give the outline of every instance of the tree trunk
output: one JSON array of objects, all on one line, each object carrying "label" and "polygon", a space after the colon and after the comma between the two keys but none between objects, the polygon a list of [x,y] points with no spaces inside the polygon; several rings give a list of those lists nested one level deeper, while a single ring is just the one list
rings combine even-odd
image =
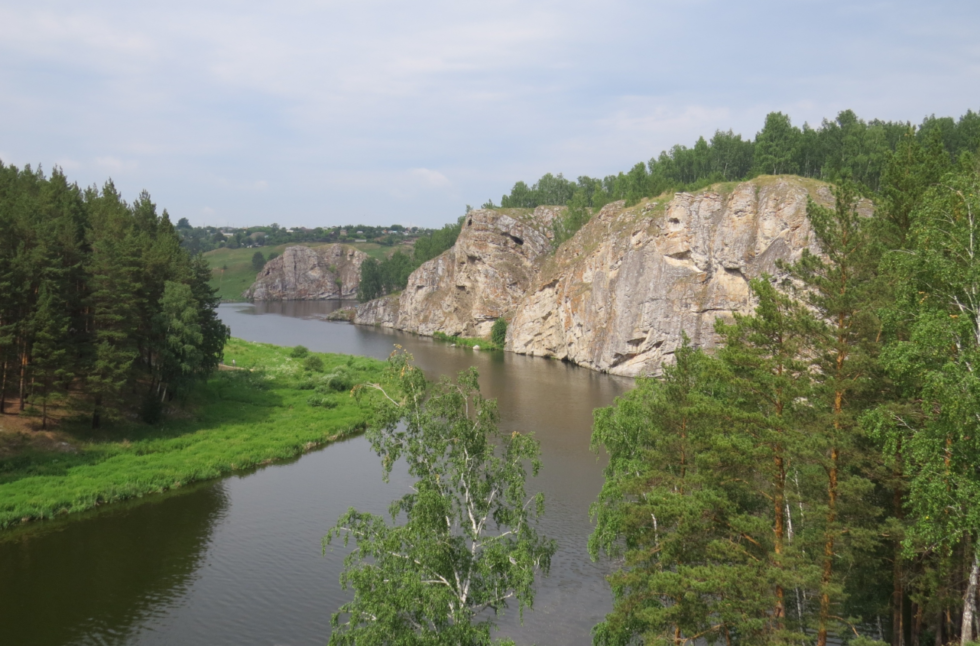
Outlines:
[{"label": "tree trunk", "polygon": [[[776,484],[774,495],[774,531],[775,535],[774,548],[777,569],[783,570],[782,556],[784,551],[785,521],[784,513],[785,507],[785,469],[784,462],[781,452],[781,447],[777,447],[777,453],[775,458]],[[774,612],[775,629],[782,630],[785,616],[785,608],[784,589],[780,581],[776,587],[776,605]]]},{"label": "tree trunk", "polygon": [[[905,646],[904,605],[904,578],[902,545],[900,539],[896,539],[893,549],[893,583],[892,606],[892,637],[891,642],[892,646]],[[895,487],[893,495],[893,508],[896,519],[901,522],[904,517],[901,485],[903,474],[901,463],[901,438],[899,438],[896,450],[896,460]]]},{"label": "tree trunk", "polygon": [[834,525],[836,521],[836,514],[839,450],[835,445],[831,450],[831,465],[829,473],[827,526],[824,549],[824,560],[821,581],[821,589],[820,608],[817,646],[827,646],[828,630],[827,626],[830,618],[830,598],[828,587],[832,578],[835,540]]},{"label": "tree trunk", "polygon": [[964,599],[961,626],[961,633],[960,644],[964,646],[973,639],[973,626],[977,608],[977,598],[978,578],[980,578],[980,543],[974,549],[974,555]]},{"label": "tree trunk", "polygon": [[3,361],[2,374],[0,377],[0,415],[5,414],[5,409],[6,403],[5,399],[6,389],[7,373],[8,361],[5,357]]},{"label": "tree trunk", "polygon": [[101,396],[96,396],[92,418],[92,430],[100,428],[100,416],[101,400]]},{"label": "tree trunk", "polygon": [[913,601],[912,604],[912,623],[910,635],[910,646],[921,646],[921,638],[923,619],[921,606]]},{"label": "tree trunk", "polygon": [[28,361],[27,356],[26,343],[21,356],[21,359],[19,389],[19,394],[20,402],[19,407],[21,412],[25,410],[26,388],[26,370]]}]

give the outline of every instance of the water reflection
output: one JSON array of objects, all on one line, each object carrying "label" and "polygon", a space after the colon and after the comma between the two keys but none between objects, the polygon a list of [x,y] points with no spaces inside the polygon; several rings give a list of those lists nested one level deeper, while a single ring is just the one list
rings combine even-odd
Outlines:
[{"label": "water reflection", "polygon": [[[503,429],[534,433],[541,443],[544,466],[539,477],[529,482],[529,491],[544,491],[547,509],[541,528],[543,533],[558,540],[560,549],[553,561],[552,574],[539,585],[534,611],[527,614],[522,628],[514,612],[502,618],[500,636],[512,636],[520,643],[555,644],[590,643],[589,631],[611,608],[610,592],[604,578],[609,565],[591,563],[586,547],[591,528],[587,510],[601,487],[604,461],[589,451],[593,409],[607,405],[632,385],[633,380],[605,375],[565,363],[507,353],[474,351],[399,331],[333,322],[320,322],[315,303],[277,303],[260,305],[232,304],[222,306],[222,319],[231,326],[233,336],[255,341],[306,346],[315,351],[349,353],[385,359],[397,343],[408,350],[428,376],[452,375],[473,365],[479,370],[482,394],[497,399]],[[252,316],[262,310],[290,306],[305,319],[276,316]],[[376,472],[368,471],[364,480],[376,477]]]},{"label": "water reflection", "polygon": [[139,627],[185,594],[200,565],[214,528],[229,504],[223,483],[208,483],[174,495],[161,496],[147,504],[126,505],[68,522],[62,521],[43,526],[27,527],[5,536],[0,549],[0,644],[21,645],[96,644],[123,644],[131,642]]},{"label": "water reflection", "polygon": [[[410,482],[403,468],[396,469],[389,484],[382,483],[380,461],[361,436],[287,462],[201,486],[183,495],[151,497],[149,505],[116,506],[90,516],[0,536],[0,644],[53,646],[60,644],[194,645],[249,644],[324,644],[330,636],[329,615],[351,596],[338,585],[346,550],[336,549],[321,556],[320,539],[349,506],[383,515],[390,501],[405,492]],[[541,443],[544,467],[539,477],[529,482],[529,490],[545,492],[547,509],[540,530],[560,542],[550,577],[540,582],[535,607],[521,628],[515,610],[501,618],[499,636],[512,636],[519,644],[589,644],[589,630],[612,606],[604,575],[607,566],[590,563],[586,550],[589,506],[601,487],[601,462],[588,449],[593,408],[609,404],[632,383],[562,363],[501,353],[475,352],[404,333],[320,320],[342,302],[289,302],[263,304],[225,304],[218,311],[234,336],[253,341],[306,346],[315,351],[351,353],[384,359],[397,343],[407,348],[430,376],[451,375],[474,364],[479,369],[482,393],[498,400],[503,428],[534,432]]]}]

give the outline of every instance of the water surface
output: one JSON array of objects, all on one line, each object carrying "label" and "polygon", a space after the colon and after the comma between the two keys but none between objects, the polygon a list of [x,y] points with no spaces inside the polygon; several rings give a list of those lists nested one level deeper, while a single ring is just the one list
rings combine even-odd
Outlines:
[{"label": "water surface", "polygon": [[[396,469],[388,484],[382,483],[380,462],[363,437],[356,437],[284,463],[174,492],[0,535],[0,644],[210,645],[235,644],[281,645],[324,644],[330,636],[330,614],[351,595],[338,585],[345,550],[338,547],[321,556],[320,539],[349,506],[379,514],[410,485],[405,469]],[[550,576],[540,581],[535,606],[520,627],[515,608],[501,617],[499,636],[511,636],[520,644],[589,644],[589,630],[612,606],[605,578],[608,566],[589,562],[585,544],[591,529],[587,512],[601,485],[601,464],[588,449],[592,409],[609,404],[632,383],[559,362],[501,353],[477,352],[398,332],[322,320],[339,302],[288,302],[261,304],[223,304],[218,312],[237,338],[290,346],[301,344],[315,351],[348,353],[384,359],[397,343],[410,351],[428,376],[451,375],[472,365],[479,369],[482,394],[498,399],[503,429],[534,432],[542,446],[543,469],[527,490],[545,492],[547,509],[540,530],[560,543]]]}]

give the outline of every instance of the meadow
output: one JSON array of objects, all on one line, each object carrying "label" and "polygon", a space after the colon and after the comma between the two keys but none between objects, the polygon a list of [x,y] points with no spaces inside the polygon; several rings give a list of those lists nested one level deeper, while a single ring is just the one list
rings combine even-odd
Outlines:
[{"label": "meadow", "polygon": [[181,401],[169,406],[164,419],[154,426],[135,421],[120,421],[93,437],[82,421],[64,420],[61,430],[76,439],[70,451],[24,451],[0,459],[0,529],[19,523],[87,510],[98,506],[157,493],[287,458],[364,430],[370,411],[350,395],[355,384],[381,380],[384,363],[370,358],[318,353],[232,339],[225,348],[225,363],[238,365],[218,371]]}]

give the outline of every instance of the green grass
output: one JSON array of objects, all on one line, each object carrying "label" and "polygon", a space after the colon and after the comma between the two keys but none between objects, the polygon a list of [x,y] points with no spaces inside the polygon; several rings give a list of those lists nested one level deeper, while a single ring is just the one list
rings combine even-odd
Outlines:
[{"label": "green grass", "polygon": [[173,415],[154,427],[134,422],[118,425],[100,437],[87,437],[81,427],[69,431],[84,439],[77,453],[29,452],[0,460],[0,529],[25,521],[84,511],[104,504],[144,496],[294,456],[322,444],[359,432],[365,427],[370,412],[349,395],[346,386],[381,379],[383,363],[373,359],[332,354],[318,354],[324,365],[322,374],[303,370],[304,360],[289,357],[290,349],[232,339],[226,348],[225,361],[235,360],[240,370],[220,371],[194,392],[192,397]]},{"label": "green grass", "polygon": [[[324,246],[328,243],[304,243],[299,245],[290,244],[258,248],[218,249],[205,253],[204,257],[212,268],[211,286],[218,289],[218,295],[224,301],[241,301],[243,292],[253,284],[257,273],[252,264],[252,258],[256,251],[261,251],[265,257],[274,252],[281,255],[287,246],[306,246],[313,248]],[[376,243],[345,243],[379,260],[394,253],[396,249],[401,249],[406,253],[411,253],[411,245],[382,246]]]},{"label": "green grass", "polygon": [[501,350],[504,349],[487,339],[466,337],[452,336],[447,335],[441,332],[435,332],[432,337],[438,341],[456,344],[457,346],[468,347],[480,346],[480,350]]}]

